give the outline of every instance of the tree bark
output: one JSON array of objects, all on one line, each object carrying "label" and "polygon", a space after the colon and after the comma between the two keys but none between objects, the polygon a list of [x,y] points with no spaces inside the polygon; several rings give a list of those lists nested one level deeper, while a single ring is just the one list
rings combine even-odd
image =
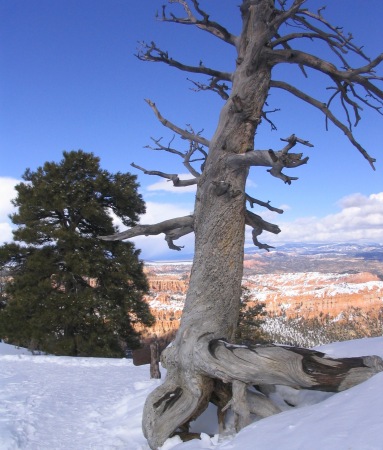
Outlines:
[{"label": "tree bark", "polygon": [[[256,351],[245,348],[231,347],[224,342],[233,338],[238,319],[242,281],[246,207],[245,185],[248,170],[228,163],[229,157],[253,151],[254,136],[268,94],[272,68],[259,57],[273,10],[269,0],[259,0],[242,9],[244,26],[238,46],[237,68],[234,75],[232,92],[221,112],[217,129],[209,145],[209,153],[203,173],[199,178],[194,216],[195,251],[189,287],[179,330],[171,347],[164,352],[163,364],[167,369],[166,381],[148,397],[144,408],[143,423],[144,433],[152,449],[158,448],[179,427],[188,423],[195,418],[206,408],[214,390],[214,378],[233,383],[233,403],[238,428],[249,422],[250,410],[245,400],[247,383],[286,384],[292,386],[310,388],[329,383],[325,375],[321,384],[310,371],[309,365],[302,355],[277,347],[266,347]],[[349,373],[349,365],[342,366],[336,389],[343,383],[352,384],[357,377],[369,377],[375,370],[362,364],[361,373],[349,378],[343,372]],[[341,367],[327,359],[320,363],[315,359],[318,355],[313,357],[315,370],[325,374],[329,367]],[[268,415],[273,408],[269,408],[267,413],[262,407],[261,415]],[[252,405],[256,404],[253,396]]]},{"label": "tree bark", "polygon": [[[288,183],[293,179],[281,174],[282,167],[294,167],[308,161],[297,154],[287,165],[287,152],[297,141],[294,135],[288,139],[288,148],[279,155],[270,151],[254,152],[254,138],[270,88],[272,64],[267,56],[269,40],[277,28],[273,0],[243,0],[241,8],[243,28],[239,38],[230,37],[230,43],[235,44],[237,51],[237,66],[232,79],[232,90],[221,112],[216,132],[209,143],[209,151],[203,171],[198,180],[193,225],[195,236],[195,251],[190,281],[180,326],[174,342],[162,353],[162,363],[167,369],[166,381],[150,395],[145,404],[143,416],[143,430],[151,448],[156,449],[179,428],[183,430],[213,401],[219,405],[219,412],[225,411],[223,398],[227,397],[227,389],[217,389],[217,379],[231,386],[231,405],[235,414],[237,430],[250,422],[250,414],[256,413],[262,418],[280,411],[267,397],[248,391],[248,385],[269,385],[282,384],[301,389],[320,389],[337,392],[357,384],[383,369],[382,359],[375,357],[352,358],[335,360],[315,351],[275,346],[246,347],[228,344],[234,335],[239,315],[245,232],[247,218],[245,185],[250,165],[271,165],[270,173]],[[207,18],[199,24],[214,29],[214,24]],[[304,0],[294,0],[292,9],[297,10]],[[288,11],[279,15],[280,22],[292,12]],[[179,0],[187,11],[186,2]],[[270,26],[274,19],[275,29]]]}]

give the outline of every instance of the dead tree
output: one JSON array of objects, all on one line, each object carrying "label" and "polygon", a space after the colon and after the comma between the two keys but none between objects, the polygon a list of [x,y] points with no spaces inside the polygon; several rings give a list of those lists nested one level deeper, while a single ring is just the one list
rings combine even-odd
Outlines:
[{"label": "dead tree", "polygon": [[[286,174],[284,169],[292,169],[307,163],[308,157],[292,151],[298,146],[312,147],[311,143],[294,134],[284,139],[281,149],[258,149],[254,147],[255,132],[262,119],[274,125],[267,110],[266,100],[271,90],[283,90],[321,112],[326,120],[341,130],[349,141],[373,167],[375,161],[354,137],[352,122],[359,123],[361,108],[370,107],[381,113],[383,93],[376,85],[383,79],[374,72],[383,58],[383,53],[372,59],[353,43],[352,36],[344,34],[342,29],[329,23],[320,10],[315,13],[305,8],[305,0],[243,0],[239,8],[243,24],[241,34],[237,36],[211,18],[201,7],[198,0],[168,0],[183,13],[168,12],[165,6],[158,18],[163,21],[193,26],[220,39],[236,50],[236,70],[230,73],[205,66],[202,62],[193,66],[173,58],[153,42],[142,46],[137,56],[144,61],[163,63],[179,70],[207,76],[207,83],[193,82],[195,90],[212,90],[225,101],[216,130],[210,141],[190,127],[185,129],[164,118],[151,99],[147,102],[160,122],[188,143],[187,150],[180,150],[155,138],[153,149],[169,152],[179,157],[190,173],[190,180],[180,180],[178,175],[150,170],[134,165],[139,170],[171,180],[175,186],[197,185],[194,214],[151,225],[140,225],[104,239],[122,240],[141,235],[153,235],[163,233],[170,249],[181,250],[173,241],[189,233],[195,233],[195,252],[190,281],[180,327],[172,346],[163,352],[162,361],[167,370],[166,380],[146,400],[143,417],[143,430],[151,448],[156,450],[170,436],[179,430],[183,430],[213,401],[222,409],[231,406],[236,416],[237,429],[248,424],[251,412],[264,417],[279,411],[268,398],[248,391],[248,385],[286,385],[298,388],[340,391],[363,381],[383,369],[382,359],[375,357],[331,359],[320,353],[303,349],[275,346],[246,347],[231,344],[239,314],[243,265],[245,225],[252,227],[254,245],[266,250],[270,247],[257,240],[262,231],[280,233],[278,226],[267,222],[246,208],[247,202],[272,208],[271,204],[252,198],[245,190],[245,183],[251,166],[264,166],[272,176],[289,184],[298,178]],[[273,77],[273,69],[282,64],[296,65],[305,77],[314,72],[320,72],[329,83],[329,98],[325,101],[315,98],[300,87]],[[323,44],[331,56],[327,59],[298,49],[301,40],[310,41],[314,52]],[[354,62],[357,57],[362,62],[356,67]],[[337,101],[341,110],[332,107]],[[231,386],[229,401],[227,390]]]}]

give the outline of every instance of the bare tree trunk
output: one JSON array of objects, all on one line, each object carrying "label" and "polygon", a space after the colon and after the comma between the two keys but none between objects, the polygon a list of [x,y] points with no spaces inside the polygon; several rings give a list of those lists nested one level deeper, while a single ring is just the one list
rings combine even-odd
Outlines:
[{"label": "bare tree trunk", "polygon": [[[143,415],[143,430],[151,448],[156,450],[169,436],[178,431],[184,435],[189,423],[202,413],[210,401],[218,405],[219,421],[223,423],[225,410],[230,406],[234,412],[237,430],[249,423],[252,413],[264,418],[280,411],[266,396],[249,391],[248,385],[260,385],[264,393],[271,392],[273,385],[281,384],[301,389],[316,389],[337,392],[353,386],[383,370],[383,359],[373,356],[343,359],[331,359],[318,352],[298,348],[275,346],[246,347],[230,344],[234,336],[239,314],[243,268],[243,254],[246,224],[252,227],[253,242],[260,248],[269,249],[256,238],[264,230],[278,234],[279,228],[246,209],[246,200],[277,212],[283,212],[244,193],[250,166],[269,167],[270,174],[289,184],[297,178],[285,175],[281,170],[307,164],[308,158],[299,153],[288,153],[297,143],[312,147],[310,143],[293,135],[283,140],[288,143],[279,151],[254,149],[254,137],[262,117],[273,125],[264,109],[270,88],[284,90],[320,111],[326,119],[342,131],[374,169],[374,160],[353,136],[350,109],[358,123],[361,105],[380,111],[383,99],[383,93],[372,81],[382,79],[375,75],[375,69],[383,59],[383,53],[371,60],[340,29],[327,22],[319,11],[314,13],[302,7],[306,0],[279,1],[269,0],[242,0],[240,9],[243,25],[241,33],[237,38],[221,25],[211,20],[196,0],[168,0],[180,4],[186,16],[167,15],[164,6],[162,16],[163,21],[196,26],[235,47],[237,51],[236,69],[232,74],[203,66],[190,66],[170,57],[153,42],[144,45],[137,57],[145,61],[162,62],[180,70],[212,76],[208,85],[194,83],[198,88],[211,90],[219,94],[226,102],[221,112],[216,132],[210,142],[198,133],[183,129],[163,117],[153,102],[147,101],[161,123],[190,143],[190,150],[184,153],[154,140],[158,148],[180,156],[193,178],[189,180],[180,180],[177,174],[148,170],[133,164],[139,170],[171,180],[174,186],[198,185],[194,214],[164,221],[154,225],[140,225],[112,236],[101,237],[107,240],[122,240],[141,235],[164,234],[170,248],[181,250],[173,241],[193,231],[195,235],[195,252],[189,287],[180,326],[173,344],[162,353],[162,363],[167,369],[166,381],[147,398]],[[306,68],[320,73],[333,83],[334,92],[326,104],[291,84],[271,78],[272,68],[280,64],[295,64],[306,77]],[[339,68],[331,62],[293,47],[296,41],[308,38],[312,41],[323,42],[340,64]],[[356,68],[347,62],[344,54],[349,51],[365,60],[363,66]],[[329,109],[337,95],[346,118],[342,121]],[[202,154],[205,161],[199,172],[191,165],[195,152]],[[365,97],[359,94],[355,86],[361,87]],[[232,84],[229,96],[226,82]],[[199,146],[210,148],[208,152]]]},{"label": "bare tree trunk", "polygon": [[[251,409],[258,409],[259,414],[265,416],[278,411],[276,407],[261,405],[254,396],[247,402],[247,384],[284,384],[301,388],[316,388],[320,385],[331,390],[337,390],[354,383],[362,378],[367,378],[381,368],[379,360],[334,362],[317,353],[303,355],[284,348],[271,346],[254,349],[232,346],[226,343],[233,338],[238,318],[240,303],[246,214],[245,201],[245,185],[248,171],[230,164],[230,155],[244,155],[253,149],[255,133],[269,89],[272,68],[262,59],[257,59],[257,42],[263,42],[268,32],[267,25],[273,10],[268,0],[258,0],[254,5],[243,10],[243,31],[237,44],[238,56],[231,94],[221,113],[217,129],[210,143],[208,156],[204,170],[199,179],[194,216],[195,252],[189,287],[179,330],[172,346],[164,351],[162,361],[167,370],[166,381],[147,398],[143,418],[143,430],[152,449],[158,448],[180,426],[184,427],[205,409],[213,395],[215,378],[232,383],[233,406],[238,429],[248,423]],[[335,385],[329,381],[329,369],[336,379]]]}]

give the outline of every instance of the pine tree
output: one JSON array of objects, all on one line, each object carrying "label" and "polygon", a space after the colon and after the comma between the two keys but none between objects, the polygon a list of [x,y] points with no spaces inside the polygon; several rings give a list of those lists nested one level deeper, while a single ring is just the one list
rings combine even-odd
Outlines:
[{"label": "pine tree", "polygon": [[261,327],[265,320],[267,313],[265,309],[266,305],[264,302],[256,302],[252,307],[251,305],[252,299],[250,290],[244,286],[242,286],[241,308],[240,308],[237,328],[235,338],[236,342],[247,345],[258,344],[263,344],[269,342],[269,339],[263,331]]},{"label": "pine tree", "polygon": [[117,231],[111,213],[115,214],[126,226],[137,224],[139,214],[145,213],[145,205],[137,190],[136,177],[128,173],[111,174],[100,168],[99,159],[92,154],[81,151],[63,152],[61,163],[47,162],[35,171],[27,169],[22,177],[24,181],[16,186],[17,196],[13,203],[18,209],[10,218],[17,227],[14,233],[14,242],[0,247],[0,267],[11,269],[12,281],[7,284],[5,307],[0,310],[0,338],[6,338],[9,342],[60,355],[105,356],[123,356],[125,348],[136,348],[139,343],[139,335],[133,325],[139,322],[149,327],[155,321],[142,297],[148,287],[139,253],[131,243],[101,241],[98,236]]}]

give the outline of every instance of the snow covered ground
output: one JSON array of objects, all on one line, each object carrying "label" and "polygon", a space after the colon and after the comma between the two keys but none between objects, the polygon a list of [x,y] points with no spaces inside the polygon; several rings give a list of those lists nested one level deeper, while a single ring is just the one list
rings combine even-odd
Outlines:
[{"label": "snow covered ground", "polygon": [[[149,366],[135,367],[131,360],[59,357],[39,355],[34,356],[25,351],[0,342],[0,450],[111,450],[115,449],[136,450],[149,450],[141,429],[141,416],[146,395],[159,384],[161,380],[149,380]],[[163,450],[191,450],[202,449],[233,450],[383,450],[383,372],[362,384],[342,393],[333,395],[303,392],[297,395],[291,391],[292,401],[298,400],[300,406],[254,423],[243,430],[237,435],[227,435],[223,437],[202,435],[202,439],[181,443],[178,437],[171,438],[163,445]],[[332,356],[342,357],[375,354],[383,357],[383,337],[325,345],[320,349]],[[210,433],[215,431],[214,415],[211,409],[202,421],[205,427],[210,422]]]}]

